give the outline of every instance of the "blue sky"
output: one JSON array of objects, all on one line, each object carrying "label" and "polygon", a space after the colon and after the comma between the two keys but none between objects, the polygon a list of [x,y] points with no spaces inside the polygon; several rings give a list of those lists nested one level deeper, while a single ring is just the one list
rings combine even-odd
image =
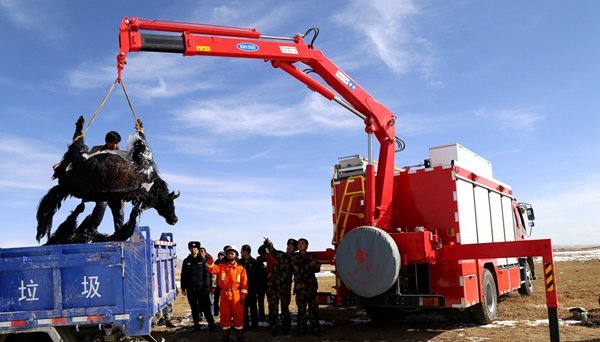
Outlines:
[{"label": "blue sky", "polygon": [[[0,7],[0,95],[2,106],[0,133],[0,214],[2,222],[0,247],[35,245],[35,212],[39,200],[53,184],[50,166],[61,158],[70,140],[77,115],[91,116],[116,76],[115,57],[118,50],[118,26],[123,16],[173,20],[257,28],[264,35],[292,36],[316,25],[321,31],[315,45],[397,117],[397,134],[406,141],[407,149],[395,157],[397,166],[416,164],[428,157],[428,147],[458,142],[492,162],[494,177],[512,186],[518,200],[533,204],[537,218],[533,238],[552,238],[555,245],[600,244],[600,144],[598,42],[600,3],[593,1],[453,1],[449,2],[396,0],[362,1],[186,1],[168,2],[128,1],[37,1],[1,0]],[[171,228],[153,210],[143,214],[140,224],[151,226],[155,238],[163,231],[172,231],[184,257],[188,240],[199,240],[212,252],[227,244],[259,246],[263,237],[270,237],[281,247],[288,237],[308,237],[312,249],[329,248],[332,232],[330,190],[331,169],[338,157],[367,152],[367,141],[362,122],[353,115],[309,90],[293,78],[261,61],[151,53],[131,53],[123,76],[137,113],[144,122],[148,139],[161,173],[172,189],[182,191],[176,205],[180,222]],[[85,138],[89,146],[101,142],[106,131],[115,129],[125,136],[133,131],[132,118],[121,90],[117,87]],[[55,218],[56,227],[78,202],[69,199]],[[110,232],[111,218],[107,212],[101,231]]]}]

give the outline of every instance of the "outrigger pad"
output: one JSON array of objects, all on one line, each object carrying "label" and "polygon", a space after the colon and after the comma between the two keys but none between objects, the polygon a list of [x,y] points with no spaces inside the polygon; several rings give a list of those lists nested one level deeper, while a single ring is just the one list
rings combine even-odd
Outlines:
[{"label": "outrigger pad", "polygon": [[368,226],[363,226],[353,229],[344,236],[336,252],[336,263],[338,275],[347,287],[356,294],[363,297],[370,298],[381,294],[388,290],[395,282],[398,276],[401,264],[401,257],[397,245],[389,234],[379,228]]}]

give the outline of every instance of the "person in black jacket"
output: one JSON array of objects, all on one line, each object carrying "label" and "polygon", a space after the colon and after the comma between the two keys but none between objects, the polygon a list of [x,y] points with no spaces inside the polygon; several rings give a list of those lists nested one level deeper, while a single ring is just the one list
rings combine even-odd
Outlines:
[{"label": "person in black jacket", "polygon": [[239,264],[243,266],[246,270],[248,281],[248,292],[244,304],[244,329],[249,330],[251,325],[254,331],[258,330],[258,319],[257,296],[257,285],[258,277],[257,273],[259,266],[258,262],[251,255],[251,247],[248,245],[243,245],[241,249],[241,254],[242,258],[239,260]]},{"label": "person in black jacket", "polygon": [[196,241],[191,241],[187,244],[190,251],[190,255],[184,259],[181,274],[181,287],[183,295],[187,295],[189,304],[192,312],[192,316],[194,324],[194,331],[200,331],[200,312],[202,312],[208,323],[210,332],[215,330],[215,322],[211,311],[209,293],[210,293],[211,279],[206,267],[206,260],[202,258],[199,252],[200,248],[200,242]]},{"label": "person in black jacket", "polygon": [[265,300],[267,289],[267,276],[266,255],[266,249],[263,245],[258,248],[258,255],[256,259],[258,264],[257,277],[257,292],[258,314],[258,321],[266,321],[265,308]]}]

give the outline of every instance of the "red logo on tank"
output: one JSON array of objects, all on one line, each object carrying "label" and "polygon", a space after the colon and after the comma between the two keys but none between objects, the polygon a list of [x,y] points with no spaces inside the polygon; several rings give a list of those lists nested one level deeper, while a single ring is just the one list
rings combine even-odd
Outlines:
[{"label": "red logo on tank", "polygon": [[368,255],[364,250],[360,249],[356,252],[355,257],[356,261],[362,264],[364,264],[366,261],[368,257]]}]

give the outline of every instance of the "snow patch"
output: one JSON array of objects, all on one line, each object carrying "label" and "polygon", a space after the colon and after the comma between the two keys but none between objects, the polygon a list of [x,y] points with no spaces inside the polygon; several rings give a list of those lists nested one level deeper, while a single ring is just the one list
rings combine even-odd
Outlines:
[{"label": "snow patch", "polygon": [[517,321],[509,320],[505,320],[507,321],[496,321],[487,325],[482,326],[480,327],[488,329],[495,328],[500,328],[511,327],[515,327],[517,323]]},{"label": "snow patch", "polygon": [[554,262],[562,261],[584,261],[600,259],[600,248],[595,249],[572,251],[563,251],[553,252]]}]

